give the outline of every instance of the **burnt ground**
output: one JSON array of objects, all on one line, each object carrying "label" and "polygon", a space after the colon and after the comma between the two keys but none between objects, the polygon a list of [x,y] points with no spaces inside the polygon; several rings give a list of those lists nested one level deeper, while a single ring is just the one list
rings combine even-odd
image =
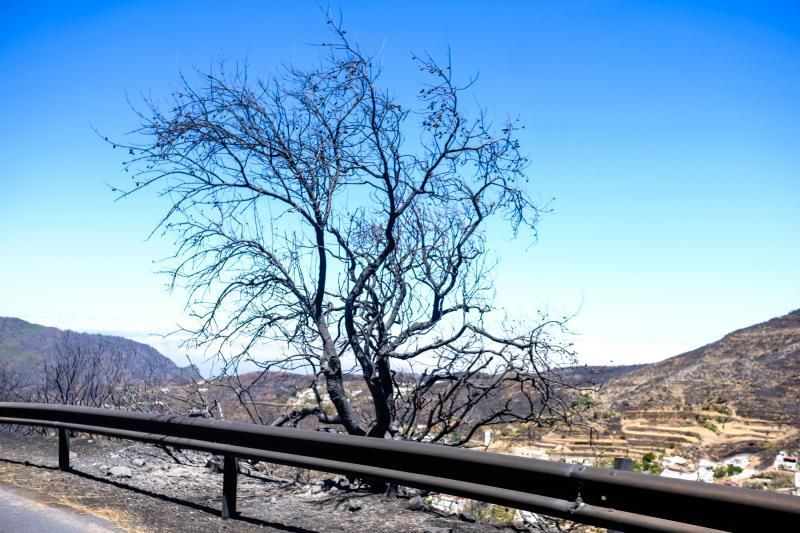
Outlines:
[{"label": "burnt ground", "polygon": [[363,491],[331,487],[331,475],[308,479],[308,474],[294,469],[272,465],[241,463],[238,490],[239,519],[220,520],[222,475],[213,456],[199,452],[168,450],[141,443],[83,436],[71,438],[71,473],[57,470],[57,439],[53,436],[0,432],[0,483],[12,487],[24,496],[49,505],[65,507],[109,520],[125,531],[138,532],[336,532],[340,531],[462,533],[510,532],[521,529],[465,521],[440,515],[428,510],[411,510],[408,499],[373,494]]}]

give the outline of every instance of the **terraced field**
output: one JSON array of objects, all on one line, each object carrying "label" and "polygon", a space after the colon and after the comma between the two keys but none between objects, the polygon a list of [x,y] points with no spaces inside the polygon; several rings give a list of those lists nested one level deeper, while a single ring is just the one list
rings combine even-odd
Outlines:
[{"label": "terraced field", "polygon": [[699,451],[714,456],[724,456],[742,451],[760,451],[797,436],[798,428],[765,420],[712,411],[668,410],[627,411],[617,423],[594,423],[591,428],[551,431],[526,442],[506,443],[511,448],[516,444],[532,450],[542,450],[552,459],[565,459],[578,457],[597,458],[626,457],[638,458],[649,452],[669,454]]}]

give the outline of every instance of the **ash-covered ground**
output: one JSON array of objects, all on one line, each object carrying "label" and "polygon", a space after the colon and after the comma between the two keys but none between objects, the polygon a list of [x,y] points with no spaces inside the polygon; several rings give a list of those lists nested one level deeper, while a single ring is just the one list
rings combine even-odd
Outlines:
[{"label": "ash-covered ground", "polygon": [[467,512],[463,517],[443,516],[426,507],[423,499],[416,491],[400,489],[398,497],[373,494],[351,486],[346,479],[273,465],[241,463],[238,490],[238,519],[224,521],[220,519],[222,477],[219,459],[207,453],[160,448],[152,445],[80,435],[71,439],[71,465],[74,471],[67,473],[57,470],[57,439],[51,435],[0,432],[0,482],[15,487],[37,501],[66,507],[105,518],[127,531],[146,532],[288,531],[293,532],[431,532],[508,532],[526,530],[522,525],[495,525],[476,522]]}]

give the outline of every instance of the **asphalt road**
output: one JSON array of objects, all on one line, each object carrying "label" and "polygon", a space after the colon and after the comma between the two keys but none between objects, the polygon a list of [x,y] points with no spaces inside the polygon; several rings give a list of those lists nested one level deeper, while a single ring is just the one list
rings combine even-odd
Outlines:
[{"label": "asphalt road", "polygon": [[61,508],[51,507],[27,498],[15,492],[4,487],[0,487],[0,533],[26,533],[30,532],[67,533],[109,533],[122,531],[111,523],[95,517],[80,514]]}]

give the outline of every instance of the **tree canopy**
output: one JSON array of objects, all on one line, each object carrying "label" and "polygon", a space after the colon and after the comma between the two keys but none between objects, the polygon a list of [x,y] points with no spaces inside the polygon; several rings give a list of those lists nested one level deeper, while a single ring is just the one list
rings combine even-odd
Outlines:
[{"label": "tree canopy", "polygon": [[[521,125],[512,120],[495,127],[481,109],[466,109],[461,98],[471,81],[461,86],[454,80],[450,61],[440,64],[429,56],[413,56],[424,80],[410,105],[382,86],[380,62],[350,41],[341,27],[331,21],[334,41],[320,46],[320,63],[315,68],[286,67],[267,79],[251,79],[246,67],[227,65],[183,79],[167,106],[151,101],[137,112],[141,122],[130,143],[119,143],[132,157],[125,164],[135,183],[123,195],[156,188],[172,205],[158,226],[177,239],[171,267],[172,284],[188,288],[191,317],[186,328],[193,340],[219,357],[223,374],[235,375],[242,361],[252,361],[264,370],[255,379],[269,379],[269,370],[307,371],[317,402],[289,410],[275,424],[295,423],[308,415],[342,427],[352,435],[393,436],[463,445],[483,426],[519,422],[550,424],[570,415],[556,367],[572,360],[571,350],[553,337],[564,324],[540,315],[534,325],[520,326],[495,316],[492,270],[490,220],[497,220],[513,234],[534,235],[540,211],[527,192],[526,157],[517,138]],[[351,370],[361,376],[369,401],[355,402],[342,377]],[[254,354],[264,342],[281,346],[280,355],[264,358]],[[237,394],[245,404],[254,381],[237,381]],[[247,405],[253,419],[261,421],[256,402]]]}]

